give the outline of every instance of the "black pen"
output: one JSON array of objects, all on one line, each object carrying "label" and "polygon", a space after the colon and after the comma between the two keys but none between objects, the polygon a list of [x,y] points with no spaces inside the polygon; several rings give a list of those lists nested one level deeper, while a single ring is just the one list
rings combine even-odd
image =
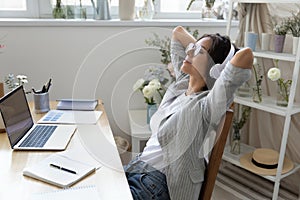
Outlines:
[{"label": "black pen", "polygon": [[50,78],[46,86],[46,92],[48,92],[50,88],[52,79]]},{"label": "black pen", "polygon": [[74,174],[78,174],[74,171],[63,167],[53,164],[50,164],[50,166],[64,171]]}]

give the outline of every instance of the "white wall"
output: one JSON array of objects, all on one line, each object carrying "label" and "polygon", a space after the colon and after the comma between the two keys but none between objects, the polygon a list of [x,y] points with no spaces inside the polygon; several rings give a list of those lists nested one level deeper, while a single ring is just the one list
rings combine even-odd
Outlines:
[{"label": "white wall", "polygon": [[[87,25],[82,22],[65,23],[56,22],[47,24],[47,22],[24,22],[20,21],[16,23],[8,21],[0,22],[0,37],[5,36],[0,42],[7,47],[0,54],[0,80],[4,80],[4,76],[10,73],[19,74],[27,74],[29,82],[26,86],[27,90],[33,88],[40,89],[43,84],[47,82],[49,78],[53,78],[53,84],[50,90],[50,99],[55,100],[61,98],[101,98],[104,102],[105,106],[113,133],[130,139],[130,134],[127,110],[130,108],[141,108],[145,107],[141,94],[133,94],[132,87],[136,80],[143,76],[144,70],[150,65],[161,65],[160,60],[160,52],[156,49],[145,44],[145,39],[152,37],[153,32],[163,35],[169,36],[176,23],[172,23],[168,26],[163,23],[161,27],[151,24],[143,23],[137,26],[133,23],[110,26],[91,22]],[[200,32],[200,34],[208,32],[213,33],[218,32],[224,34],[226,30],[226,23],[217,24],[209,23],[188,24],[192,29],[197,28]],[[32,100],[31,94],[28,94],[28,100]],[[183,23],[178,23],[178,25],[186,25]],[[236,32],[235,28],[232,32]]]}]

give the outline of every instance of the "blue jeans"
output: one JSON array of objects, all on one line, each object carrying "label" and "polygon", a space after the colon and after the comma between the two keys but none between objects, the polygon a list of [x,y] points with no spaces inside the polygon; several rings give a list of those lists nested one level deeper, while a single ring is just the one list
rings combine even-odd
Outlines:
[{"label": "blue jeans", "polygon": [[138,155],[134,160],[131,161],[128,165],[124,166],[124,170],[126,174],[127,180],[129,184],[132,195],[134,200],[146,200],[150,199],[161,200],[168,200],[170,199],[165,175],[148,164],[140,160]]}]

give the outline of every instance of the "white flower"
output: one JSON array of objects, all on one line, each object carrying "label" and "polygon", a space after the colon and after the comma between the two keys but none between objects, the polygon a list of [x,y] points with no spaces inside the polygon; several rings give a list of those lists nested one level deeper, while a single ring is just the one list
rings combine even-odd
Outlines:
[{"label": "white flower", "polygon": [[141,88],[142,88],[143,84],[144,84],[145,80],[141,78],[142,79],[137,80],[137,81],[133,86],[133,90],[136,91]]},{"label": "white flower", "polygon": [[143,92],[144,97],[149,98],[147,99],[151,99],[154,95],[156,91],[156,88],[150,85],[148,85],[144,87],[142,92]]},{"label": "white flower", "polygon": [[151,86],[155,88],[157,90],[161,88],[161,84],[158,79],[154,79],[149,82],[149,86]]},{"label": "white flower", "polygon": [[17,75],[16,78],[20,80],[27,79],[27,76],[25,75]]},{"label": "white flower", "polygon": [[23,84],[28,83],[28,80],[24,79],[22,79],[21,82]]},{"label": "white flower", "polygon": [[273,81],[277,81],[281,76],[281,72],[279,68],[273,67],[274,68],[270,68],[267,75],[268,75],[268,78]]}]

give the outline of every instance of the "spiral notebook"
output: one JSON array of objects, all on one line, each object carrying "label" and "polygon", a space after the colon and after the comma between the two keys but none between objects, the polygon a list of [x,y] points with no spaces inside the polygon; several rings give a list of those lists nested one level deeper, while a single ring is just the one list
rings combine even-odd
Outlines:
[{"label": "spiral notebook", "polygon": [[94,200],[100,200],[97,190],[96,186],[94,185],[89,186],[75,187],[73,188],[60,190],[56,190],[52,192],[39,193],[31,195],[30,199],[29,200],[74,200],[81,200],[85,199]]}]

